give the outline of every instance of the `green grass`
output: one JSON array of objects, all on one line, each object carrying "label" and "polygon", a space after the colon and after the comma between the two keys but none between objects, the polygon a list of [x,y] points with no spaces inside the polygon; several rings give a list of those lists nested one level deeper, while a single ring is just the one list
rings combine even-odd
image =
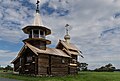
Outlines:
[{"label": "green grass", "polygon": [[16,75],[9,73],[0,73],[0,77],[9,78],[20,80],[27,81],[120,81],[120,72],[81,72],[77,75],[72,75],[60,77],[36,77],[21,75]]}]

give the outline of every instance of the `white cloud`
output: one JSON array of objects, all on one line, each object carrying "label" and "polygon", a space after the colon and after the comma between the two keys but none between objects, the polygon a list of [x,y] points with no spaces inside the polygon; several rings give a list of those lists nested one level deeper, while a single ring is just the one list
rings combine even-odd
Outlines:
[{"label": "white cloud", "polygon": [[7,65],[11,65],[12,60],[15,58],[18,52],[12,52],[9,50],[0,50],[0,65],[5,66]]},{"label": "white cloud", "polygon": [[[1,4],[0,9],[0,25],[1,25],[0,29],[1,33],[0,35],[0,39],[3,40],[11,42],[16,43],[20,42],[23,38],[24,40],[25,35],[24,34],[21,30],[25,24],[30,24],[28,23],[33,22],[28,20],[32,20],[30,16],[29,18],[28,15],[31,15],[29,14],[33,15],[33,14],[30,14],[33,13],[33,10],[29,10],[28,9],[27,7],[23,6],[22,5],[20,2],[16,1],[9,0],[7,1],[2,1],[0,4]],[[29,13],[28,14],[28,11],[31,12]]]},{"label": "white cloud", "polygon": [[21,31],[12,30],[6,29],[1,29],[4,31],[1,31],[1,36],[5,36],[0,38],[2,39],[1,40],[12,42],[17,43],[21,41],[24,37],[23,33],[21,33]]}]

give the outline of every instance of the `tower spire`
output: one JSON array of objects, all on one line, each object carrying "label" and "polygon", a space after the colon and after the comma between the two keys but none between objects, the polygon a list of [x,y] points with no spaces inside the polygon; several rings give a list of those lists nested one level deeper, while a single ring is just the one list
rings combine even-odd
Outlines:
[{"label": "tower spire", "polygon": [[43,24],[42,25],[42,20],[40,15],[39,6],[40,1],[38,0],[37,0],[36,5],[36,11],[34,21],[34,25],[37,26],[42,26]]},{"label": "tower spire", "polygon": [[66,35],[64,37],[65,41],[69,44],[70,40],[70,36],[68,32],[69,31],[68,28],[70,25],[68,24],[65,25],[66,31]]}]

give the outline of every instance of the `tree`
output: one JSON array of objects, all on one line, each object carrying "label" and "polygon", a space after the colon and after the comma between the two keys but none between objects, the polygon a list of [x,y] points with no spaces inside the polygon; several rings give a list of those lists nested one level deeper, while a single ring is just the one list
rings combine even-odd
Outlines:
[{"label": "tree", "polygon": [[114,66],[110,63],[106,65],[99,68],[97,68],[93,71],[103,72],[102,71],[112,72],[117,68],[113,67]]},{"label": "tree", "polygon": [[113,66],[110,62],[109,64],[105,65],[106,68],[111,68]]},{"label": "tree", "polygon": [[4,69],[0,64],[0,70],[3,70]]},{"label": "tree", "polygon": [[78,63],[80,62],[77,63],[78,65],[79,70],[85,71],[89,70],[87,69],[88,65],[87,63]]},{"label": "tree", "polygon": [[12,70],[14,69],[10,66],[8,64],[5,68],[5,70]]}]

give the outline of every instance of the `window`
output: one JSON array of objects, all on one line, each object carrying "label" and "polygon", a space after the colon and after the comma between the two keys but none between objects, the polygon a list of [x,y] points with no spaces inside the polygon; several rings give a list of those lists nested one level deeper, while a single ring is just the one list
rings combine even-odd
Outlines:
[{"label": "window", "polygon": [[35,30],[33,31],[34,33],[34,37],[38,38],[39,36],[39,30]]},{"label": "window", "polygon": [[27,57],[27,62],[32,62],[32,57],[30,56]]},{"label": "window", "polygon": [[77,60],[76,59],[72,59],[72,63],[77,63]]},{"label": "window", "polygon": [[29,38],[32,38],[32,31],[30,31]]},{"label": "window", "polygon": [[32,34],[32,30],[31,29],[30,34]]},{"label": "window", "polygon": [[40,37],[45,38],[45,31],[40,31]]},{"label": "window", "polygon": [[62,63],[65,63],[65,61],[66,60],[62,59]]},{"label": "window", "polygon": [[44,35],[44,32],[42,31],[40,31],[40,35]]},{"label": "window", "polygon": [[39,31],[38,30],[34,30],[34,34],[39,34]]}]

